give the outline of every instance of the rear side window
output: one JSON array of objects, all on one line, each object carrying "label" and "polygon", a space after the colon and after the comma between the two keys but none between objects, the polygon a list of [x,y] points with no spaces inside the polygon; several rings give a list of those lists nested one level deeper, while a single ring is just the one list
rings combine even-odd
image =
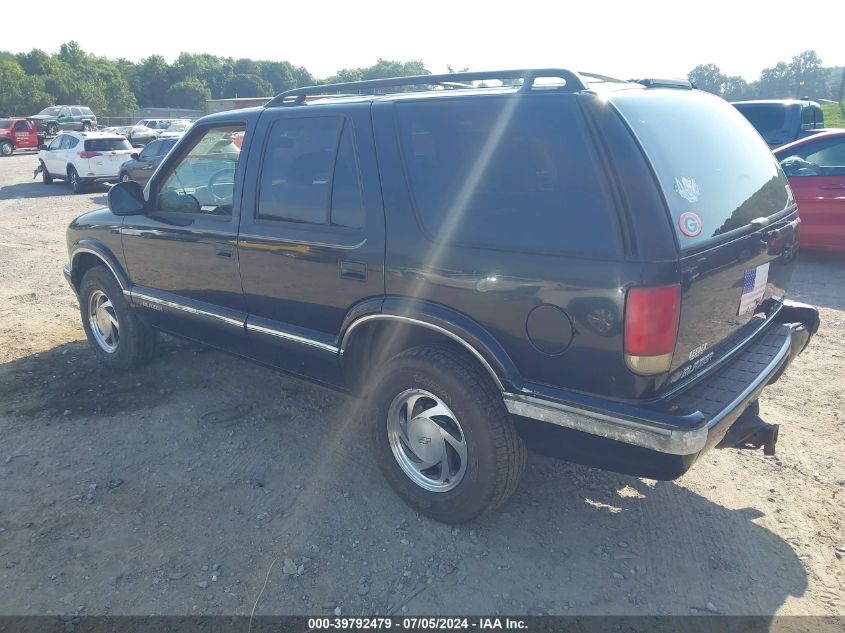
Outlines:
[{"label": "rear side window", "polygon": [[720,98],[699,91],[679,90],[622,91],[613,97],[613,102],[638,138],[653,168],[668,204],[681,249],[698,248],[721,235],[746,226],[758,217],[768,217],[783,211],[791,201],[787,181],[768,146],[737,110]]},{"label": "rear side window", "polygon": [[740,104],[735,106],[750,123],[762,134],[769,132],[783,130],[786,126],[786,120],[787,110],[786,106],[777,104],[753,105]]},{"label": "rear side window", "polygon": [[801,109],[801,123],[802,129],[814,129],[814,117],[815,113],[812,107],[806,107]]},{"label": "rear side window", "polygon": [[132,147],[128,140],[124,138],[116,139],[105,138],[101,139],[91,139],[85,140],[84,145],[86,151],[105,151],[128,150],[132,149]]},{"label": "rear side window", "polygon": [[82,114],[88,116],[92,116],[93,114],[90,108],[86,107],[82,107],[84,108],[80,108]]},{"label": "rear side window", "polygon": [[572,98],[517,96],[500,98],[444,99],[396,104],[401,146],[415,204],[422,227],[434,239],[474,246],[521,250],[576,253],[604,256],[618,252],[618,234],[611,214],[608,187],[589,142],[577,105]]},{"label": "rear side window", "polygon": [[363,226],[363,210],[359,176],[350,124],[339,117],[310,117],[298,119],[281,119],[273,125],[262,165],[257,215],[258,219],[288,221],[315,224],[329,224],[356,228]]}]

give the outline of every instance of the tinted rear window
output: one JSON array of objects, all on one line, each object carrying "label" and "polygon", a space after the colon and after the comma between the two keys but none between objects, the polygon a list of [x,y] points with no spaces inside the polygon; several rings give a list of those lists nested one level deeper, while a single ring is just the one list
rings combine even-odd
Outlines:
[{"label": "tinted rear window", "polygon": [[762,133],[774,131],[780,131],[786,127],[786,120],[787,110],[786,106],[770,104],[766,105],[742,105],[735,106],[742,114],[756,129]]},{"label": "tinted rear window", "polygon": [[466,245],[536,251],[577,253],[604,256],[618,252],[618,231],[612,217],[608,188],[589,141],[574,97],[522,96],[446,99],[396,103],[400,141],[420,223],[431,237]]},{"label": "tinted rear window", "polygon": [[7,119],[0,119],[0,129],[6,129],[10,127],[12,123],[12,121]]},{"label": "tinted rear window", "polygon": [[700,247],[718,236],[747,225],[755,218],[770,216],[784,210],[791,203],[787,180],[766,144],[736,109],[720,98],[698,91],[664,90],[618,92],[613,98],[613,102],[633,130],[651,163],[669,205],[675,230],[682,248]]},{"label": "tinted rear window", "polygon": [[107,139],[89,139],[85,141],[85,150],[90,151],[104,151],[127,150],[133,149],[128,140],[124,138],[118,139],[117,138],[113,139],[105,138]]}]

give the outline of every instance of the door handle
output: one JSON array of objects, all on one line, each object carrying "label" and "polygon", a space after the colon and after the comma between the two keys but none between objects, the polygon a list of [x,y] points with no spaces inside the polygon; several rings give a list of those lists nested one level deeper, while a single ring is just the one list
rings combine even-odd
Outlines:
[{"label": "door handle", "polygon": [[339,264],[340,274],[340,278],[358,281],[367,281],[367,263],[363,262],[344,260],[340,260]]},{"label": "door handle", "polygon": [[832,185],[824,185],[820,187],[821,189],[826,190],[841,190],[845,189],[845,184],[836,184]]},{"label": "door handle", "polygon": [[217,257],[230,258],[233,256],[233,250],[218,250],[216,253]]}]

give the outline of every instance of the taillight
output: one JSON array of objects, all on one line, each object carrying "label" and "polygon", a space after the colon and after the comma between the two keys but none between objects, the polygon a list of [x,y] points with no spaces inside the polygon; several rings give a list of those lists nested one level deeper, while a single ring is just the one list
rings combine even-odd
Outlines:
[{"label": "taillight", "polygon": [[626,363],[631,370],[639,374],[650,375],[662,373],[669,370],[677,339],[681,300],[681,289],[679,284],[658,287],[635,287],[628,290],[626,301],[625,316],[624,346]]},{"label": "taillight", "polygon": [[80,153],[80,157],[86,159],[94,158],[95,157],[101,156],[103,155],[99,152],[93,151],[84,151]]}]

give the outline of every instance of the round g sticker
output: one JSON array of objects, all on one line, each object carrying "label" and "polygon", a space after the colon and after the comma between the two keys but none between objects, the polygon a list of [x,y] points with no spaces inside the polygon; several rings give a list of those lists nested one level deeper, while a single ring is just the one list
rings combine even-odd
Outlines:
[{"label": "round g sticker", "polygon": [[690,237],[696,237],[702,232],[702,222],[700,217],[694,212],[683,212],[678,219],[679,228],[684,235]]}]

